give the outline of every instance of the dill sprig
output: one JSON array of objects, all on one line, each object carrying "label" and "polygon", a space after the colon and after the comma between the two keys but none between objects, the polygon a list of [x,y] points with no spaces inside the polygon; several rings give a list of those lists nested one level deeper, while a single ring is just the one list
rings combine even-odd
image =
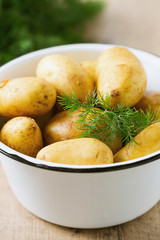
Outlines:
[{"label": "dill sprig", "polygon": [[74,92],[72,97],[67,94],[66,95],[62,95],[58,97],[58,101],[64,110],[70,110],[70,115],[75,111],[79,111],[79,117],[76,122],[80,130],[82,130],[82,133],[80,137],[88,137],[96,138],[100,140],[109,145],[113,142],[116,136],[120,137],[124,145],[128,143],[136,143],[134,137],[141,131],[145,128],[154,123],[160,120],[158,117],[158,112],[152,112],[150,106],[145,113],[142,109],[138,110],[129,106],[125,107],[123,105],[119,105],[111,108],[110,103],[110,96],[103,97],[99,92],[97,97],[95,90],[93,93],[89,93],[84,102],[82,103],[77,97]]}]

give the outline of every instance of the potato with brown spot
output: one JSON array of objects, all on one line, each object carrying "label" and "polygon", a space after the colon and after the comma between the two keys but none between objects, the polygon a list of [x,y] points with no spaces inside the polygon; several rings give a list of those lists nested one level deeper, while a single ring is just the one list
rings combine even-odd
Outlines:
[{"label": "potato with brown spot", "polygon": [[134,106],[142,97],[146,88],[147,79],[146,74],[142,65],[135,55],[125,48],[114,47],[107,50],[101,54],[98,60],[97,65],[96,71],[97,79],[97,91],[103,96],[110,95],[110,103],[112,107],[118,104],[121,104],[125,106],[129,105],[130,106]]},{"label": "potato with brown spot", "polygon": [[17,118],[13,118],[6,123],[2,128],[0,134],[0,138],[3,143],[15,150],[19,152],[27,155],[33,157],[37,156],[36,155],[40,150],[43,146],[42,135],[39,127],[34,120],[28,117],[15,117]]},{"label": "potato with brown spot", "polygon": [[[82,136],[82,130],[80,130],[77,122],[79,118],[80,111],[78,110],[74,112],[71,114],[69,110],[58,113],[54,116],[53,117],[48,123],[44,129],[43,134],[46,146],[47,145],[58,141],[62,141],[70,139],[78,138]],[[122,148],[122,142],[118,136],[119,135],[116,135],[114,140],[109,147],[110,147],[114,154]]]},{"label": "potato with brown spot", "polygon": [[48,112],[54,105],[56,101],[56,91],[53,85],[47,81],[46,80],[34,77],[25,77],[21,78],[17,78],[3,81],[0,85],[0,115],[5,116],[3,117],[11,118],[19,116],[23,116],[36,117],[40,116]]},{"label": "potato with brown spot", "polygon": [[139,110],[140,109],[142,109],[145,113],[149,106],[151,109],[151,111],[159,113],[158,114],[158,118],[160,118],[160,92],[151,91],[147,91],[141,99],[135,106],[135,108]]},{"label": "potato with brown spot", "polygon": [[128,144],[125,146],[118,152],[114,155],[114,162],[119,162],[126,161],[142,157],[157,151],[160,150],[160,121],[149,126],[143,130],[134,138],[137,143],[138,144],[131,145],[133,144]]},{"label": "potato with brown spot", "polygon": [[69,57],[63,55],[53,54],[51,55],[45,56],[45,57],[41,59],[37,66],[36,73],[37,76],[43,78],[52,83],[55,87],[58,95],[65,94],[69,94],[71,97],[73,93],[74,92],[79,100],[84,101],[86,96],[90,90],[92,92],[94,89],[94,84],[90,76],[89,75],[83,68],[79,63]]},{"label": "potato with brown spot", "polygon": [[83,165],[91,165],[108,164],[113,163],[113,154],[109,147],[107,145],[96,139],[90,138],[81,138],[77,139],[73,139],[64,141],[57,142],[47,146],[40,150],[40,152],[38,153],[36,158],[45,161],[64,164]]}]

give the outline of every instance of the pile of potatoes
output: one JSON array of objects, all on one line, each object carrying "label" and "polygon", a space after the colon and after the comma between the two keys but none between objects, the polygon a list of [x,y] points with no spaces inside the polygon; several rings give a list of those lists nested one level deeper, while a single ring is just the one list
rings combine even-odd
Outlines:
[{"label": "pile of potatoes", "polygon": [[160,108],[160,94],[156,93],[145,93],[147,81],[146,74],[142,65],[135,55],[125,48],[113,47],[102,53],[96,61],[90,61],[76,62],[75,60],[63,55],[54,54],[46,56],[39,61],[36,70],[36,76],[30,77],[23,77],[4,81],[0,83],[0,115],[6,119],[6,123],[3,126],[0,133],[0,140],[5,144],[13,149],[29,156],[38,158],[38,159],[57,163],[82,165],[103,164],[107,164],[115,162],[125,161],[147,155],[160,149],[160,142],[159,138],[160,128],[160,122],[151,125],[136,136],[135,139],[138,144],[134,148],[130,148],[129,145],[122,147],[121,139],[117,136],[109,148],[105,143],[97,139],[89,138],[80,138],[81,131],[75,123],[79,117],[77,111],[70,115],[68,111],[63,111],[57,102],[57,96],[68,93],[71,97],[74,92],[79,100],[84,102],[88,92],[93,92],[96,87],[97,93],[103,95],[109,94],[111,107],[119,104],[135,106],[144,110],[150,105],[153,110]]}]

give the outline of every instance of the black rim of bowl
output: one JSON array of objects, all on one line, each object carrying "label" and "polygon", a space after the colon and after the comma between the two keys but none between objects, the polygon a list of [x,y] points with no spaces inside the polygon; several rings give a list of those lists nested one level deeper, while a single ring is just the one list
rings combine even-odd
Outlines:
[{"label": "black rim of bowl", "polygon": [[17,156],[19,155],[9,153],[1,149],[0,148],[0,153],[10,158],[19,162],[30,166],[47,170],[49,170],[61,172],[83,173],[91,173],[106,172],[110,172],[123,170],[135,167],[138,167],[155,161],[160,159],[160,153],[157,154],[153,156],[151,156],[145,159],[134,162],[130,161],[130,162],[127,161],[125,162],[121,165],[116,165],[116,163],[111,166],[108,165],[104,166],[101,167],[100,165],[93,167],[95,168],[91,168],[88,166],[86,164],[84,168],[84,166],[79,168],[69,167],[71,166],[66,164],[66,167],[56,166],[50,166],[43,164],[36,163],[29,161],[23,157]]}]

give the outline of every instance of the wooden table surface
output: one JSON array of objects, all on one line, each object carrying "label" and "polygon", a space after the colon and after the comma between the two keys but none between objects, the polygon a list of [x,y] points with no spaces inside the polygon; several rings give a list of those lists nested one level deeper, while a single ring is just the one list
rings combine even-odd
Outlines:
[{"label": "wooden table surface", "polygon": [[[148,212],[142,216],[130,222],[118,226],[96,230],[81,230],[65,228],[63,227],[48,223],[36,217],[29,212],[17,201],[10,188],[4,173],[0,164],[0,240],[83,240],[81,239],[91,240],[160,240],[160,202]],[[95,39],[99,42],[107,42],[116,44],[120,44],[146,50],[154,53],[160,56],[160,26],[159,28],[160,20],[160,1],[158,0],[112,0],[108,0],[108,6],[101,15],[93,22],[88,24],[86,31],[86,35]]]}]

